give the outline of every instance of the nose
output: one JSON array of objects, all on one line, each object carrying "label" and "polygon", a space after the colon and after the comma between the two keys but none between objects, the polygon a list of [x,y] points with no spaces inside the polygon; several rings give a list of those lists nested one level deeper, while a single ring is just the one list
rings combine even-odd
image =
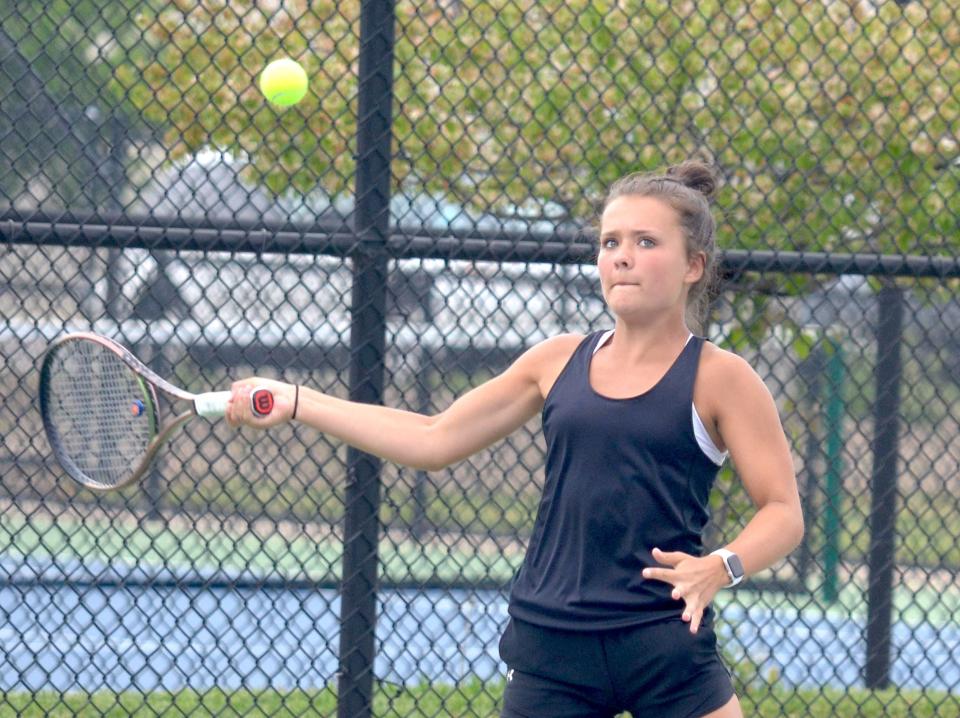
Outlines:
[{"label": "nose", "polygon": [[618,268],[628,268],[632,263],[632,255],[630,249],[626,246],[626,242],[617,247],[614,257],[614,266]]}]

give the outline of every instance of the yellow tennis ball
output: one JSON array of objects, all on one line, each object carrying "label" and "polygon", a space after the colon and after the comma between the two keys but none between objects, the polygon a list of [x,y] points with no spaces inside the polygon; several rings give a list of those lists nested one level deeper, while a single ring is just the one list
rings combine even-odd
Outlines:
[{"label": "yellow tennis ball", "polygon": [[304,97],[308,88],[308,79],[306,73],[299,63],[289,58],[272,61],[265,67],[260,76],[259,83],[260,88],[267,100],[276,105],[283,107],[294,105]]}]

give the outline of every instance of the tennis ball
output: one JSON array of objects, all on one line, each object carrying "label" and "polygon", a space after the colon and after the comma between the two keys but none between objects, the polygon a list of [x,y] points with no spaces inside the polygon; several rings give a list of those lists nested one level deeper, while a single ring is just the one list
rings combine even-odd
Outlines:
[{"label": "tennis ball", "polygon": [[306,73],[299,63],[289,58],[272,61],[265,67],[260,76],[259,83],[260,88],[267,100],[278,106],[285,107],[293,105],[300,101],[306,94],[308,87],[308,81]]}]

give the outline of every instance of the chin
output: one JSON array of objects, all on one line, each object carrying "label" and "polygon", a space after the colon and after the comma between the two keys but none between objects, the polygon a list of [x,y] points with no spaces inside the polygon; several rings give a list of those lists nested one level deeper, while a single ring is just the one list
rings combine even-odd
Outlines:
[{"label": "chin", "polygon": [[607,307],[615,317],[628,323],[636,323],[640,324],[647,323],[656,318],[671,313],[671,308],[662,306],[652,306],[647,304],[620,302],[608,302]]},{"label": "chin", "polygon": [[648,319],[651,313],[649,308],[617,302],[611,303],[607,303],[608,308],[617,318],[628,321]]}]

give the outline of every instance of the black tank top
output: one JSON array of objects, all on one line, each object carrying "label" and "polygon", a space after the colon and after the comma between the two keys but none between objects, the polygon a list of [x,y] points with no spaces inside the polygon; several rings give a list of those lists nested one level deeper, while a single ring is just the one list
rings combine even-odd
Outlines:
[{"label": "black tank top", "polygon": [[651,555],[653,547],[699,556],[702,552],[702,531],[708,519],[708,494],[719,469],[698,446],[692,423],[693,389],[704,339],[693,337],[658,384],[640,396],[623,399],[606,398],[593,390],[589,380],[589,365],[603,331],[588,335],[577,348],[547,395],[542,415],[546,443],[545,486],[526,557],[512,585],[509,615],[534,624],[569,630],[592,630],[636,625],[680,616],[684,604],[671,598],[672,585],[641,577],[642,568],[658,565]]}]

